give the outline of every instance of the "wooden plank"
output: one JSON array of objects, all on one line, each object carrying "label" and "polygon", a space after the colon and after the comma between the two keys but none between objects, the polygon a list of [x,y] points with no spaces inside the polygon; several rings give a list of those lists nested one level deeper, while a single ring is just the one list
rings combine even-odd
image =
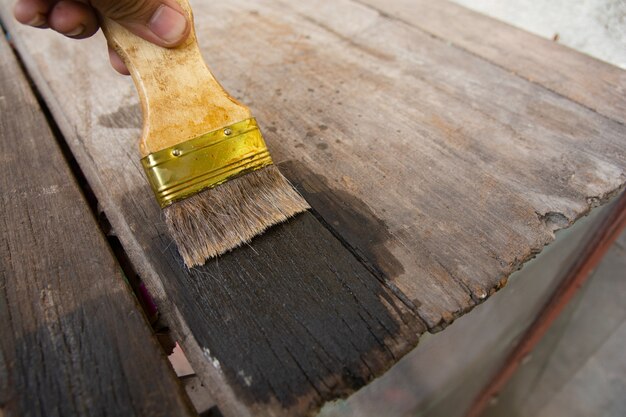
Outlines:
[{"label": "wooden plank", "polygon": [[1,134],[0,189],[0,318],[3,327],[0,342],[0,416],[193,416],[190,404],[128,286],[70,172],[41,111],[4,37],[0,31],[0,130]]},{"label": "wooden plank", "polygon": [[[517,345],[520,339],[561,281],[563,274],[581,254],[594,232],[610,212],[614,202],[595,210],[569,228],[558,233],[555,241],[522,268],[510,277],[509,284],[494,297],[460,318],[446,330],[433,335],[426,335],[420,339],[420,345],[374,383],[370,384],[345,400],[327,404],[318,417],[438,416],[453,417],[465,417],[472,402],[501,366],[513,346]],[[509,415],[504,406],[497,415]]]},{"label": "wooden plank", "polygon": [[626,123],[626,104],[624,98],[626,90],[626,71],[607,63],[573,51],[571,49],[504,23],[446,0],[434,2],[426,0],[358,0],[361,4],[366,4],[374,8],[387,17],[397,19],[453,44],[531,82],[536,83],[558,94],[623,124]]},{"label": "wooden plank", "polygon": [[[383,372],[417,344],[417,337],[427,329],[416,314],[362,264],[308,212],[272,230],[248,246],[199,268],[187,271],[165,231],[160,214],[138,164],[134,141],[139,119],[134,106],[130,112],[122,109],[112,116],[106,96],[112,85],[128,81],[105,72],[103,90],[96,94],[92,89],[96,80],[91,77],[75,79],[85,89],[81,92],[72,87],[63,94],[66,100],[82,102],[80,127],[59,100],[59,92],[51,94],[43,80],[38,81],[88,178],[137,271],[147,283],[165,317],[180,340],[192,364],[224,415],[299,415],[311,413],[325,401],[349,394]],[[30,62],[26,48],[21,51],[35,78],[42,76]],[[16,43],[25,40],[16,29]],[[49,45],[55,53],[64,53],[53,45]],[[57,71],[52,78],[59,79],[63,73]],[[96,126],[89,121],[96,117]],[[97,147],[85,146],[86,141]]]},{"label": "wooden plank", "polygon": [[408,309],[340,245],[309,213],[297,217],[287,224],[274,228],[249,246],[223,256],[216,261],[184,273],[179,258],[168,239],[161,236],[154,248],[156,256],[169,246],[165,262],[158,266],[182,283],[167,292],[174,300],[207,358],[222,372],[227,381],[236,391],[237,398],[250,405],[255,416],[268,413],[266,408],[276,401],[287,415],[312,411],[326,400],[349,394],[383,372],[417,343],[417,335],[426,330],[412,312]]},{"label": "wooden plank", "polygon": [[[549,241],[561,212],[565,222],[574,220],[602,187],[610,191],[623,182],[618,179],[623,171],[623,128],[521,80],[406,27],[345,3],[343,10],[335,3],[330,7],[300,11],[305,16],[321,15],[320,21],[330,28],[330,40],[324,39],[327,51],[333,44],[342,43],[337,49],[317,58],[318,69],[338,80],[345,108],[349,99],[352,105],[327,125],[326,133],[314,133],[315,138],[327,138],[325,155],[333,155],[331,162],[314,151],[307,161],[308,169],[327,178],[331,188],[355,194],[387,228],[392,236],[385,245],[410,274],[399,274],[395,281],[410,296],[419,294],[423,284],[418,269],[409,259],[435,259],[454,280],[462,281],[479,300],[490,289],[483,287],[485,277],[507,276],[510,266],[522,261],[542,241]],[[360,66],[355,74],[333,62],[333,57],[350,55],[345,39],[389,54],[394,61],[387,64],[358,55],[352,60]],[[343,204],[316,204],[316,208],[346,236],[359,226],[343,225],[336,208]],[[598,123],[593,131],[576,128],[563,129],[564,123],[586,117]],[[596,182],[602,168],[613,171],[614,184]],[[605,151],[617,157],[617,164],[600,162]],[[368,63],[382,74],[366,80]],[[345,201],[337,192],[309,193]],[[307,116],[306,106],[314,107],[312,101],[301,99],[300,112]],[[337,162],[373,159],[371,166]],[[367,249],[367,239],[353,238],[354,246]],[[613,144],[592,156],[588,151],[603,148],[603,141]],[[388,131],[388,126],[405,127],[400,134]],[[280,137],[299,136],[293,127]],[[387,139],[383,149],[375,144],[378,137]],[[351,23],[331,16],[351,15]],[[360,118],[352,113],[375,108]],[[426,266],[427,275],[433,275],[438,269]],[[463,256],[456,253],[457,246],[467,248]],[[339,136],[342,144],[334,144],[331,136]],[[414,177],[412,182],[398,180],[403,176]],[[394,277],[393,268],[387,268],[387,276]],[[301,124],[311,126],[314,120],[306,120]],[[350,150],[357,156],[346,159]],[[524,247],[526,252],[511,253]]]},{"label": "wooden plank", "polygon": [[[182,271],[142,174],[135,146],[140,120],[136,94],[130,82],[108,71],[102,37],[75,43],[47,33],[10,25],[25,60],[138,272],[145,279],[182,342],[196,371],[213,392],[223,410],[241,415],[277,404],[290,412],[306,412],[325,400],[349,392],[391,364],[415,343],[423,319],[431,331],[439,330],[504,285],[507,277],[554,238],[553,234],[610,197],[625,185],[624,126],[411,26],[350,0],[310,4],[299,2],[236,0],[220,4],[193,3],[201,46],[216,75],[230,91],[249,104],[259,117],[276,160],[313,206],[318,217],[343,244],[306,214],[242,249],[189,275]],[[346,358],[373,356],[378,363],[370,372],[351,360],[346,372],[327,374],[312,364],[336,365]],[[265,307],[249,295],[266,291],[264,285],[298,303],[290,304],[274,297],[263,298]],[[304,282],[318,282],[332,300],[321,306]],[[249,336],[258,343],[241,358],[233,354]],[[334,305],[346,305],[349,321],[327,311]],[[350,327],[362,342],[353,346],[343,342]],[[232,317],[244,324],[227,330],[220,321]],[[270,316],[285,320],[285,328],[277,328]],[[325,363],[317,354],[324,350],[332,353]],[[329,337],[318,335],[320,321]],[[302,340],[310,340],[312,348],[302,349]],[[340,381],[336,386],[321,383],[327,379]],[[383,324],[372,333],[371,328],[378,320]],[[285,352],[301,354],[292,360]],[[254,369],[273,369],[264,375]],[[260,332],[267,327],[277,334]]]},{"label": "wooden plank", "polygon": [[[259,118],[268,122],[268,140],[288,173],[327,223],[376,270],[392,281],[406,294],[432,329],[440,328],[485,298],[507,276],[553,238],[553,231],[567,225],[622,186],[625,159],[623,141],[625,127],[417,30],[350,1],[311,3],[295,2],[264,2],[262,7],[244,2],[228,7],[224,14],[242,11],[238,19],[255,30],[240,30],[235,38],[229,32],[232,21],[219,23],[219,13],[199,5],[200,38],[228,38],[239,47],[230,52],[217,43],[204,46],[217,71],[237,62],[236,73],[219,77],[232,81],[230,88],[246,101],[252,101]],[[259,53],[259,45],[272,45],[272,54]]]}]

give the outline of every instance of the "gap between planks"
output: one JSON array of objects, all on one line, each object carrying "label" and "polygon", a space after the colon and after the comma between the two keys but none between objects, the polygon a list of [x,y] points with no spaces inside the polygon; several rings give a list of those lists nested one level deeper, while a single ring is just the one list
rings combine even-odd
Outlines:
[{"label": "gap between planks", "polygon": [[[89,409],[92,415],[192,415],[192,408],[129,288],[73,176],[18,60],[0,30],[0,49],[3,55],[1,81],[8,84],[1,98],[5,111],[0,119],[4,135],[2,168],[9,170],[3,177],[4,210],[0,216],[6,223],[2,239],[6,242],[0,264],[0,280],[4,281],[0,307],[7,333],[0,342],[0,415],[79,415]],[[69,230],[79,233],[73,241],[81,245],[73,248],[66,244],[64,234]],[[136,381],[154,379],[150,390]]]},{"label": "gap between planks", "polygon": [[[327,300],[331,300],[343,291],[347,298],[338,303],[335,307],[343,307],[352,296],[357,302],[356,307],[360,308],[359,301],[354,294],[362,294],[366,297],[371,295],[375,297],[365,300],[376,309],[372,311],[363,310],[363,313],[370,316],[360,316],[361,312],[352,310],[344,310],[346,318],[340,318],[342,322],[340,332],[349,332],[352,336],[347,336],[343,333],[336,336],[337,340],[350,341],[349,345],[340,346],[338,351],[329,351],[318,357],[303,355],[303,349],[311,346],[301,346],[290,354],[292,365],[295,360],[294,355],[298,356],[297,361],[308,360],[322,361],[321,369],[317,367],[311,368],[310,364],[295,363],[301,371],[305,365],[308,371],[313,373],[311,379],[305,374],[309,384],[314,391],[315,398],[303,391],[306,387],[296,385],[288,391],[272,389],[270,395],[281,397],[281,403],[277,404],[275,400],[270,400],[270,408],[286,409],[298,413],[309,413],[325,401],[349,394],[385,370],[417,344],[417,336],[426,330],[422,321],[417,317],[412,318],[396,304],[402,304],[401,300],[393,301],[390,297],[396,297],[392,294],[384,295],[368,294],[372,287],[372,280],[378,283],[379,287],[389,290],[386,286],[382,285],[376,277],[369,274],[362,264],[348,252],[343,253],[341,243],[333,237],[331,233],[309,214],[305,214],[292,221],[289,225],[279,226],[257,240],[255,244],[257,249],[251,248],[252,252],[240,257],[251,258],[262,250],[271,257],[278,259],[278,253],[272,254],[273,248],[271,235],[280,235],[289,240],[289,228],[293,228],[298,233],[311,231],[318,235],[313,240],[317,242],[319,235],[323,235],[323,245],[317,248],[318,252],[313,252],[304,256],[320,264],[312,269],[322,271],[330,268],[331,275],[335,274],[339,281],[353,276],[351,283],[343,282],[342,286],[328,293]],[[254,413],[274,413],[267,410],[267,405],[254,404],[259,400],[263,403],[267,402],[265,392],[257,390],[260,394],[248,394],[231,381],[232,386],[222,382],[224,377],[220,370],[217,375],[202,364],[208,360],[215,363],[214,351],[209,352],[205,346],[210,345],[210,341],[206,340],[207,336],[218,333],[224,333],[223,329],[217,332],[207,329],[198,332],[196,326],[205,326],[210,323],[199,321],[193,324],[197,331],[193,331],[186,325],[186,318],[203,318],[207,312],[208,303],[202,303],[205,311],[198,313],[195,309],[193,314],[189,311],[191,298],[185,298],[186,302],[178,303],[169,306],[170,317],[180,319],[179,327],[175,329],[182,342],[187,343],[189,348],[186,352],[195,355],[194,367],[200,364],[200,369],[196,368],[203,377],[213,381],[212,388],[218,390],[230,390],[230,387],[238,388],[238,395],[253,405]],[[224,411],[233,415],[245,415],[250,414],[232,392],[217,392],[218,403],[225,404]],[[168,249],[166,262],[170,265],[163,265],[170,273],[165,275],[180,275],[181,265],[177,263],[172,247]],[[322,340],[335,325],[335,321],[343,314],[334,314],[325,318],[332,320],[329,327],[315,329],[316,335],[309,335],[325,343],[329,343]],[[224,372],[230,370],[225,365],[234,365],[227,361],[226,352],[232,351],[232,346],[219,347],[223,352],[218,356],[222,362],[221,368]],[[266,378],[272,376],[280,385],[293,377],[281,372],[274,375],[265,375]],[[220,260],[220,266],[235,261],[235,267],[238,261],[235,255],[228,255]],[[253,370],[244,372],[244,382],[247,378],[252,381],[251,374],[255,376],[255,381],[259,381],[259,373]],[[206,280],[206,273],[192,271],[195,276],[189,278]],[[389,341],[383,341],[380,336],[387,338],[386,334],[395,330],[396,326],[400,326],[399,334],[389,334]],[[316,314],[325,313],[332,310],[324,309],[320,310],[319,305],[311,306]],[[335,260],[328,264],[324,265],[324,259],[318,257],[318,253],[327,253],[328,261]],[[314,374],[320,371],[324,372],[325,366],[331,374],[326,377],[321,377]],[[282,253],[288,253],[293,250],[291,244],[282,248]],[[208,309],[212,312],[221,312],[222,308],[218,305]],[[287,334],[285,341],[291,343],[292,335]],[[251,264],[252,269],[246,267],[249,271],[256,270],[258,265]],[[189,281],[178,289],[195,284]],[[136,210],[145,211],[137,204],[133,204]],[[296,247],[305,243],[292,240]],[[195,338],[205,339],[196,346]],[[348,318],[362,321],[348,323]],[[301,395],[300,399],[292,399],[293,395]],[[294,270],[292,276],[297,277],[299,272]],[[325,283],[331,283],[328,277],[324,277]],[[214,324],[219,325],[222,320],[218,319]],[[324,365],[324,361],[331,359],[329,364]],[[179,307],[187,309],[187,312],[179,310]],[[287,262],[281,267],[289,267]],[[169,291],[170,296],[177,291]],[[270,363],[269,370],[275,367]],[[275,288],[282,291],[287,288]],[[238,376],[230,374],[232,379]],[[267,340],[267,335],[260,336]],[[239,314],[237,310],[231,314]],[[341,359],[339,363],[335,363],[337,359]],[[239,368],[247,366],[243,363]],[[303,339],[304,334],[297,338]],[[246,251],[247,247],[239,250]],[[197,303],[193,308],[198,309]],[[61,112],[61,126],[63,121]],[[341,261],[336,265],[334,261]],[[235,271],[241,268],[236,266]],[[203,351],[198,352],[196,347]],[[164,236],[159,236],[160,241]],[[163,252],[159,258],[163,258]],[[221,289],[221,285],[216,289]],[[243,293],[248,291],[249,287]],[[291,317],[282,317],[286,319]]]},{"label": "gap between planks", "polygon": [[[91,212],[104,236],[115,235],[115,229],[106,230],[111,226],[104,210],[100,207],[98,199],[72,152],[48,106],[27,69],[21,56],[17,49],[13,49],[15,56],[48,123],[67,163],[79,187],[83,196],[88,203]],[[312,214],[320,225],[331,233],[346,250],[386,287],[408,308],[418,315],[423,322],[425,327],[430,331],[438,331],[441,329],[426,327],[426,320],[421,316],[417,307],[411,300],[370,261],[359,253],[357,249],[346,240],[336,229],[331,226],[315,208],[311,207],[308,211]],[[126,271],[130,271],[134,274],[136,270],[124,247],[120,242],[122,254],[106,239],[120,266],[131,262]],[[8,33],[0,19],[0,27]],[[475,298],[478,305],[482,299]],[[468,289],[468,294],[473,295]],[[358,4],[358,0],[352,0]]]}]

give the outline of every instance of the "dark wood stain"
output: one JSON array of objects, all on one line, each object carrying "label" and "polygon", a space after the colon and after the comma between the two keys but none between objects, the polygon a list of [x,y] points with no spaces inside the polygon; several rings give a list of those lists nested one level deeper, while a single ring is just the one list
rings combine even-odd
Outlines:
[{"label": "dark wood stain", "polygon": [[2,134],[0,145],[0,320],[2,327],[0,342],[0,415],[8,417],[27,416],[192,416],[191,405],[150,329],[77,186],[40,109],[0,31],[0,92],[0,130]]},{"label": "dark wood stain", "polygon": [[[187,270],[169,237],[164,233],[153,234],[148,228],[138,232],[138,237],[149,244],[146,255],[153,260],[163,279],[168,294],[182,314],[201,348],[205,350],[206,360],[217,363],[238,397],[253,409],[265,410],[278,406],[288,415],[299,415],[311,413],[328,400],[347,395],[381,374],[414,346],[425,327],[421,320],[372,274],[326,229],[308,211],[271,229],[251,242],[200,267]],[[139,200],[127,199],[123,204],[125,213],[141,213]]]},{"label": "dark wood stain", "polygon": [[331,188],[326,178],[315,173],[302,163],[293,160],[284,162],[279,165],[281,170],[296,187],[330,228],[341,230],[341,236],[358,256],[373,267],[378,276],[388,279],[392,279],[404,272],[404,267],[385,246],[387,242],[394,239],[384,221],[376,216],[362,200],[344,190]]},{"label": "dark wood stain", "polygon": [[[160,306],[207,387],[232,387],[243,401],[228,391],[216,399],[223,414],[241,416],[247,407],[253,415],[298,415],[356,387],[391,364],[415,341],[422,325],[393,296],[410,299],[433,331],[442,328],[502,287],[508,275],[553,238],[551,232],[587,212],[589,198],[595,206],[623,184],[624,156],[622,149],[624,99],[618,94],[624,72],[560,48],[548,47],[511,28],[441,2],[414,1],[343,0],[312,5],[306,2],[267,2],[259,15],[248,13],[258,6],[249,1],[195,5],[199,34],[207,39],[202,51],[226,87],[254,106],[256,117],[273,122],[266,138],[277,160],[299,160],[306,166],[285,167],[285,172],[307,197],[316,211],[281,226],[243,248],[189,274],[181,267],[135,155],[136,137],[118,127],[139,127],[138,110],[132,125],[125,112],[110,114],[132,90],[108,74],[99,74],[119,95],[109,94],[101,84],[91,82],[94,72],[106,61],[99,52],[74,41],[64,44],[62,57],[44,32],[24,29],[6,18],[55,114],[65,125],[61,127],[138,272],[160,301]],[[404,12],[389,10],[379,16],[363,7],[363,2],[383,8],[404,4]],[[348,166],[355,187],[334,185]],[[554,117],[529,112],[528,106],[549,105],[540,107]],[[223,48],[218,39],[234,41],[238,48]],[[212,372],[211,361],[219,362],[223,373]],[[600,113],[594,113],[563,98],[568,97]],[[385,325],[373,332],[367,327],[379,323],[378,314]],[[554,69],[559,74],[552,82],[545,77]],[[0,5],[4,17],[10,16],[9,6]],[[465,25],[440,24],[453,18]],[[81,63],[74,68],[62,64],[69,61]],[[89,124],[103,114],[102,124]],[[408,25],[397,19],[420,21]],[[227,18],[237,9],[237,20]],[[533,48],[509,48],[532,44]]]}]

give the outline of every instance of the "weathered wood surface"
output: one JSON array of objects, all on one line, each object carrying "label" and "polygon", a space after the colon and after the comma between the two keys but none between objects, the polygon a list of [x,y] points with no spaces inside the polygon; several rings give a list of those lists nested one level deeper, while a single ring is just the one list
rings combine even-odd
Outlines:
[{"label": "weathered wood surface", "polygon": [[[433,335],[429,334],[420,338],[420,345],[374,383],[365,387],[345,400],[327,404],[322,410],[318,417],[378,417],[382,416],[465,417],[473,401],[502,365],[512,348],[517,345],[528,328],[555,290],[574,261],[580,257],[594,233],[612,209],[616,197],[613,202],[596,209],[569,228],[558,233],[555,241],[518,271],[512,274],[506,287],[495,296],[460,318],[446,330]],[[502,411],[501,416],[515,415]]]},{"label": "weathered wood surface", "polygon": [[[325,400],[349,392],[383,370],[415,344],[423,327],[438,331],[503,285],[509,275],[554,238],[553,232],[569,224],[624,186],[626,161],[624,123],[590,109],[457,46],[354,1],[301,2],[236,0],[216,3],[194,2],[198,35],[206,59],[225,88],[249,105],[262,124],[275,159],[312,205],[323,226],[308,214],[280,227],[246,247],[187,275],[167,237],[139,164],[136,143],[141,122],[133,84],[107,69],[103,38],[75,43],[47,33],[9,24],[27,64],[130,257],[168,316],[195,368],[226,414],[311,410]],[[586,75],[590,82],[614,71],[601,65]],[[608,83],[593,88],[593,94],[606,97],[616,85]],[[570,51],[571,61],[580,66],[590,65],[591,59]],[[524,44],[518,44],[508,52],[524,63]],[[509,36],[513,29],[496,24],[497,36]],[[616,97],[616,109],[623,105],[624,98]],[[4,20],[9,21],[8,7],[3,7]]]},{"label": "weathered wood surface", "polygon": [[0,340],[0,416],[193,416],[191,405],[149,327],[78,188],[29,86],[0,31],[0,243],[0,321],[2,328]]},{"label": "weathered wood surface", "polygon": [[[64,93],[67,100],[86,106],[68,108],[56,99],[60,92],[45,91],[51,86],[42,80],[42,75],[58,81],[61,71],[50,74],[33,72],[88,178],[137,271],[147,283],[180,340],[192,364],[217,402],[223,414],[236,416],[280,414],[293,415],[314,412],[324,401],[352,392],[385,370],[416,345],[418,336],[426,330],[425,324],[393,292],[371,273],[325,228],[309,212],[273,229],[250,245],[202,267],[187,271],[165,231],[158,208],[143,177],[135,149],[136,134],[140,124],[136,108],[126,114],[123,110],[110,117],[106,97],[111,85],[118,87],[129,81],[110,73],[108,68],[91,69],[89,63],[75,61],[76,67],[67,68],[71,72],[93,71],[104,75],[103,91],[93,92],[94,77],[76,78],[76,84]],[[53,54],[70,52],[48,45]],[[30,54],[26,52],[24,59],[33,70]],[[11,27],[17,31],[16,42],[20,45],[20,28]],[[128,98],[134,100],[136,95],[131,87]]]},{"label": "weathered wood surface", "polygon": [[[198,9],[201,39],[229,39],[236,47],[231,53],[218,42],[207,42],[206,53],[215,68],[235,69],[218,78],[233,80],[231,88],[246,101],[253,101],[255,113],[268,124],[268,139],[287,172],[324,219],[356,251],[407,295],[431,328],[442,326],[483,298],[535,251],[551,240],[553,229],[565,226],[624,183],[624,126],[574,103],[409,26],[349,1],[310,3],[233,4],[230,11],[240,10],[237,20],[226,23],[214,7]],[[255,31],[238,30],[233,40],[231,25],[254,26]]]},{"label": "weathered wood surface", "polygon": [[486,16],[446,0],[431,1],[425,0],[357,0],[372,7],[381,13],[410,25],[451,43],[506,70],[623,124],[626,122],[626,72],[620,68],[575,52],[571,49]]}]

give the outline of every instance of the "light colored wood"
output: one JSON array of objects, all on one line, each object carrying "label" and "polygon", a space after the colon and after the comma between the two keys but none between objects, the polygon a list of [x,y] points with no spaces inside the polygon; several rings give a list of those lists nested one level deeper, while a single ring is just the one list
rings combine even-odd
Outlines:
[{"label": "light colored wood", "polygon": [[366,4],[389,18],[397,20],[448,42],[452,45],[476,55],[516,75],[621,123],[626,123],[626,71],[607,63],[582,54],[555,42],[543,38],[466,8],[447,0],[359,0],[361,4]]},{"label": "light colored wood", "polygon": [[[175,48],[165,48],[157,46],[133,34],[124,27],[109,19],[105,19],[105,31],[108,42],[118,53],[126,64],[136,85],[141,101],[144,119],[140,150],[143,156],[175,145],[251,117],[249,109],[232,98],[219,84],[210,72],[201,55],[193,25],[189,36],[183,44]],[[194,22],[191,8],[186,0],[177,0],[188,15],[190,22]]]},{"label": "light colored wood", "polygon": [[180,378],[180,380],[183,385],[185,390],[199,415],[205,415],[212,416],[212,409],[216,411],[217,407],[209,394],[207,389],[196,375],[191,374]]},{"label": "light colored wood", "polygon": [[[280,406],[309,410],[366,382],[414,345],[421,330],[417,314],[431,331],[438,331],[494,293],[512,273],[554,239],[554,232],[572,223],[624,187],[626,162],[624,125],[469,52],[352,0],[318,2],[233,0],[229,2],[194,2],[198,38],[219,79],[236,98],[248,102],[259,120],[275,160],[308,199],[318,217],[344,245],[338,245],[308,219],[281,228],[275,235],[287,236],[290,243],[273,252],[265,239],[215,264],[203,276],[180,272],[133,146],[140,129],[139,105],[131,82],[108,70],[102,36],[76,43],[45,32],[9,25],[18,47],[133,263],[159,302],[204,384],[211,389],[224,414],[242,415],[248,410],[279,414]],[[300,284],[303,275],[336,290],[325,292],[337,306],[347,302],[352,319],[343,323],[314,301],[316,294]],[[378,339],[386,353],[377,354],[373,373],[361,363],[351,367],[346,375],[326,377],[322,366],[370,352]],[[247,293],[266,294],[259,282],[273,283],[285,298],[302,297],[305,302],[284,305],[267,296],[268,311]],[[334,284],[357,279],[364,288],[356,300],[367,304],[353,307],[349,289]],[[246,355],[235,356],[251,328],[259,344]],[[254,371],[261,387],[280,386],[273,394],[245,384],[248,368]],[[327,242],[310,261],[298,258],[297,250],[311,255],[309,244]],[[290,404],[286,392],[296,387],[302,389],[297,405]],[[225,316],[237,318],[246,325],[222,328]],[[370,271],[370,276],[344,256],[350,252]],[[589,58],[576,53],[570,61],[586,66]],[[202,303],[191,302],[188,297],[198,289]],[[277,317],[289,327],[276,327],[268,317]],[[599,86],[595,94],[607,94],[613,85]],[[236,274],[240,266],[259,280]],[[226,276],[233,278],[226,286],[214,284]],[[371,284],[372,274],[385,285],[381,288]],[[245,279],[246,290],[230,288]],[[263,334],[268,325],[281,336]],[[8,8],[3,6],[3,20],[10,21]],[[498,26],[501,37],[509,33],[507,27]],[[589,77],[605,76],[602,67]],[[346,384],[352,374],[363,378]],[[381,316],[386,326],[374,325]],[[358,340],[356,348],[344,342]],[[299,354],[293,361],[286,352]],[[329,355],[319,349],[334,348]],[[334,265],[345,265],[337,274]],[[303,337],[316,343],[302,344]],[[520,44],[509,53],[523,50]]]}]

